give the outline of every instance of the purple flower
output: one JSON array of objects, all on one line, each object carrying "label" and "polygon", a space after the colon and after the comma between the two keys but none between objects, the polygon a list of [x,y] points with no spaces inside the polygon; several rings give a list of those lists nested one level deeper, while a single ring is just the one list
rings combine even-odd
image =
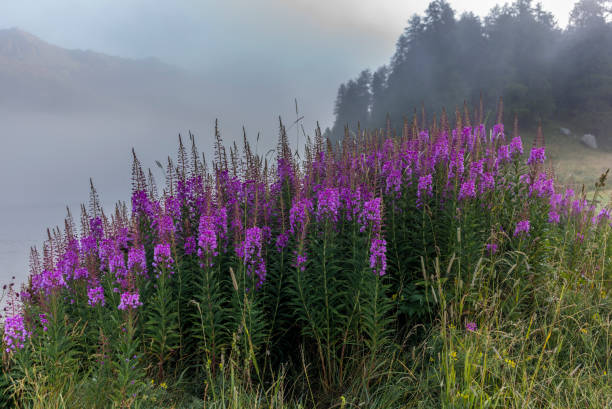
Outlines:
[{"label": "purple flower", "polygon": [[422,192],[425,192],[428,196],[432,196],[433,188],[432,186],[433,178],[432,174],[428,174],[424,176],[419,177],[417,195],[418,199],[421,199]]},{"label": "purple flower", "polygon": [[147,270],[146,257],[144,246],[140,245],[141,246],[135,246],[131,248],[128,253],[128,259],[127,266],[128,270],[137,274],[142,275],[146,274]]},{"label": "purple flower", "polygon": [[301,226],[303,228],[309,214],[313,209],[313,205],[311,199],[303,199],[295,202],[290,210],[289,214],[290,222],[290,228],[289,230],[291,234],[296,234],[297,228]]},{"label": "purple flower", "polygon": [[370,266],[375,274],[381,276],[385,275],[387,267],[386,254],[386,242],[384,239],[376,238],[372,240],[370,250]]},{"label": "purple flower", "polygon": [[477,326],[475,322],[467,322],[465,325],[466,330],[469,332],[474,332],[477,330]]},{"label": "purple flower", "polygon": [[523,220],[518,222],[515,229],[514,234],[515,237],[522,233],[524,233],[529,236],[530,225],[530,221],[528,220]]},{"label": "purple flower", "polygon": [[380,231],[381,226],[382,222],[382,198],[375,198],[365,202],[362,211],[359,216],[360,225],[360,232],[364,232],[367,227],[371,227],[373,231]]},{"label": "purple flower", "polygon": [[534,192],[536,192],[537,196],[540,197],[546,196],[550,196],[554,194],[554,179],[552,178],[548,179],[544,173],[541,173],[536,180],[530,187],[530,196]]},{"label": "purple flower", "polygon": [[118,310],[125,310],[129,308],[134,309],[138,308],[138,307],[144,305],[139,301],[139,292],[125,292],[121,294],[120,304],[118,306]]},{"label": "purple flower", "polygon": [[88,299],[88,303],[90,306],[94,306],[98,304],[99,304],[104,307],[105,303],[104,290],[102,286],[96,286],[98,287],[89,288],[87,291]]},{"label": "purple flower", "polygon": [[132,213],[138,216],[147,216],[149,217],[153,215],[153,204],[149,201],[146,190],[135,190],[132,195]]},{"label": "purple flower", "polygon": [[102,220],[98,217],[90,219],[90,228],[92,236],[98,241],[102,239],[104,234]]},{"label": "purple flower", "polygon": [[320,220],[324,217],[328,217],[331,221],[336,222],[338,218],[338,210],[340,206],[339,193],[338,189],[334,188],[326,188],[319,191],[317,195],[317,210],[316,214]]},{"label": "purple flower", "polygon": [[560,217],[559,213],[554,210],[550,210],[548,214],[549,217],[548,220],[549,223],[556,224],[560,222]]},{"label": "purple flower", "polygon": [[459,193],[458,198],[460,201],[466,198],[476,198],[475,183],[474,179],[470,179],[465,182],[462,183],[460,189]]},{"label": "purple flower", "polygon": [[154,248],[154,261],[152,264],[158,272],[155,277],[159,278],[160,272],[166,270],[171,274],[175,274],[174,273],[172,266],[174,264],[174,260],[171,254],[171,248],[169,243],[159,243]]},{"label": "purple flower", "polygon": [[523,154],[523,148],[522,141],[520,136],[513,138],[510,143],[509,146],[510,155],[514,158],[515,157]]},{"label": "purple flower", "polygon": [[501,124],[495,124],[493,127],[492,134],[492,138],[494,139],[499,138],[503,138],[504,136],[504,125],[500,123]]},{"label": "purple flower", "polygon": [[545,153],[545,149],[546,148],[543,147],[539,148],[532,148],[531,153],[530,151],[530,156],[528,159],[527,164],[532,165],[539,164],[543,164],[545,161],[546,157]]},{"label": "purple flower", "polygon": [[213,257],[218,255],[217,248],[218,246],[215,225],[215,217],[203,215],[200,219],[198,231],[198,256],[201,258],[205,258],[206,256]]},{"label": "purple flower", "polygon": [[48,319],[46,318],[46,314],[42,313],[40,314],[39,315],[39,319],[45,333],[48,329],[48,328],[46,324],[48,324]]},{"label": "purple flower", "polygon": [[298,253],[296,252],[295,251],[296,257],[295,267],[299,269],[302,272],[304,272],[306,268],[307,256],[305,252]]},{"label": "purple flower", "polygon": [[263,239],[262,229],[256,226],[248,229],[247,228],[245,240],[235,249],[238,256],[242,261],[246,268],[250,277],[254,274],[257,276],[257,281],[256,286],[259,287],[265,281],[266,271],[266,267],[262,257]]},{"label": "purple flower", "polygon": [[492,255],[496,253],[498,249],[498,245],[495,243],[487,243],[486,245],[486,249],[489,254]]},{"label": "purple flower", "polygon": [[25,342],[32,334],[25,328],[23,315],[17,313],[17,315],[6,317],[4,325],[4,329],[3,340],[6,346],[5,351],[8,353],[15,350],[24,348]]},{"label": "purple flower", "polygon": [[190,236],[185,239],[184,247],[184,251],[185,255],[190,255],[196,252],[197,245],[196,244],[195,238],[191,236]]},{"label": "purple flower", "polygon": [[499,164],[502,164],[510,161],[511,159],[510,153],[510,149],[508,145],[501,145],[498,149],[497,160]]},{"label": "purple flower", "polygon": [[282,233],[277,237],[276,242],[276,247],[278,252],[280,252],[286,247],[288,243],[289,237],[287,233]]}]

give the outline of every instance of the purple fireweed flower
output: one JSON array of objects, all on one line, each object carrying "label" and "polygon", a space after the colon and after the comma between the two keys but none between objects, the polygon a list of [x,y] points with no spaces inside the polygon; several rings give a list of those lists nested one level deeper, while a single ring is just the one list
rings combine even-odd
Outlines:
[{"label": "purple fireweed flower", "polygon": [[376,238],[372,240],[370,250],[370,266],[375,274],[381,276],[385,275],[387,267],[386,254],[386,242],[384,239]]},{"label": "purple fireweed flower", "polygon": [[605,219],[609,221],[611,217],[609,209],[603,207],[597,216],[596,224],[600,222]]},{"label": "purple fireweed flower", "polygon": [[496,124],[493,126],[492,133],[492,139],[503,138],[504,138],[504,125],[500,123],[501,124]]},{"label": "purple fireweed flower", "polygon": [[520,136],[513,138],[510,143],[509,146],[510,155],[511,155],[513,159],[515,157],[523,154],[523,148],[522,141]]},{"label": "purple fireweed flower", "polygon": [[152,216],[154,211],[153,206],[147,195],[147,192],[144,190],[135,190],[132,195],[132,213],[138,216]]},{"label": "purple fireweed flower", "polygon": [[169,243],[159,243],[154,248],[154,261],[152,264],[158,272],[155,277],[159,279],[160,271],[167,270],[170,274],[174,274],[172,267],[174,263],[171,253],[171,248]]},{"label": "purple fireweed flower", "polygon": [[468,198],[475,198],[476,196],[476,191],[475,182],[473,179],[469,179],[461,184],[460,191],[459,190],[458,200],[462,200]]},{"label": "purple fireweed flower", "polygon": [[382,198],[375,198],[364,203],[362,211],[359,216],[360,228],[360,232],[364,232],[366,228],[371,227],[373,231],[380,231],[381,226],[382,222]]},{"label": "purple fireweed flower", "polygon": [[165,200],[164,204],[164,208],[166,212],[172,219],[179,220],[181,217],[181,202],[179,198],[172,196],[168,196]]},{"label": "purple fireweed flower", "polygon": [[159,214],[156,220],[158,234],[161,237],[170,238],[176,231],[176,227],[173,219],[170,214]]},{"label": "purple fireweed flower", "polygon": [[25,327],[23,315],[17,313],[17,315],[6,317],[4,324],[4,329],[3,340],[6,347],[5,352],[9,353],[18,349],[23,349],[26,341],[32,334]]},{"label": "purple fireweed flower", "polygon": [[548,179],[544,173],[541,173],[536,180],[530,187],[530,195],[536,192],[537,197],[550,196],[554,194],[554,179],[552,178]]},{"label": "purple fireweed flower", "polygon": [[467,322],[465,325],[466,330],[469,332],[474,332],[477,330],[477,326],[475,322]]},{"label": "purple fireweed flower", "polygon": [[524,233],[529,236],[530,225],[530,221],[528,220],[523,220],[518,222],[515,229],[514,234],[515,237],[522,233]]},{"label": "purple fireweed flower", "polygon": [[578,199],[573,201],[572,201],[571,205],[572,205],[573,212],[576,214],[581,214],[584,209],[588,207],[588,203],[587,201],[583,199],[583,200]]},{"label": "purple fireweed flower", "polygon": [[44,332],[46,332],[48,329],[47,325],[48,323],[48,319],[46,318],[46,314],[42,313],[40,314],[39,315],[39,319]]},{"label": "purple fireweed flower", "polygon": [[560,216],[558,212],[554,210],[550,210],[548,214],[548,222],[552,224],[558,224],[560,221]]},{"label": "purple fireweed flower", "polygon": [[424,176],[419,177],[417,195],[418,199],[421,199],[422,193],[425,192],[428,196],[432,196],[433,188],[432,186],[433,178],[432,174],[428,174]]},{"label": "purple fireweed flower", "polygon": [[82,267],[75,269],[74,273],[73,274],[73,279],[76,280],[86,278],[88,278],[89,274],[88,270],[86,268]]},{"label": "purple fireweed flower", "polygon": [[479,176],[483,174],[484,170],[484,163],[485,159],[480,159],[482,160],[475,161],[471,163],[469,173],[471,179],[475,179]]},{"label": "purple fireweed flower", "polygon": [[201,258],[210,257],[214,257],[218,255],[217,248],[218,246],[215,225],[215,217],[203,215],[200,219],[198,231],[198,256]]},{"label": "purple fireweed flower", "polygon": [[527,161],[527,164],[530,165],[543,164],[545,161],[546,157],[545,153],[545,149],[546,148],[543,147],[539,148],[532,148],[530,155]]},{"label": "purple fireweed flower", "polygon": [[94,306],[98,304],[99,304],[104,307],[105,303],[104,290],[102,286],[96,286],[98,287],[89,288],[87,291],[88,299],[88,303],[90,306]]},{"label": "purple fireweed flower", "polygon": [[228,226],[227,210],[224,206],[216,210],[214,217],[214,221],[219,238],[222,241],[227,238]]},{"label": "purple fireweed flower", "polygon": [[277,237],[276,242],[276,248],[278,252],[280,252],[287,246],[289,238],[289,235],[286,233],[282,233]]},{"label": "purple fireweed flower", "polygon": [[303,250],[301,253],[295,252],[296,258],[295,264],[294,266],[302,272],[304,272],[306,268],[307,257],[306,253]]},{"label": "purple fireweed flower", "polygon": [[184,247],[184,251],[185,255],[190,255],[196,252],[197,245],[194,236],[190,236],[185,239]]},{"label": "purple fireweed flower", "polygon": [[563,200],[563,198],[562,194],[556,193],[555,193],[550,196],[549,203],[552,209],[557,209],[561,204]]},{"label": "purple fireweed flower", "polygon": [[128,259],[127,266],[128,270],[135,273],[139,275],[144,275],[147,273],[147,269],[146,256],[144,246],[143,245],[131,247],[128,253]]},{"label": "purple fireweed flower", "polygon": [[464,157],[465,153],[463,149],[457,151],[453,150],[451,153],[450,158],[448,178],[452,178],[458,175],[462,175],[465,169],[464,166]]},{"label": "purple fireweed flower", "polygon": [[144,305],[139,301],[139,292],[125,292],[121,294],[120,303],[118,306],[118,310],[134,309],[139,308],[137,307]]},{"label": "purple fireweed flower", "polygon": [[387,194],[392,191],[396,193],[396,194],[400,192],[402,184],[402,175],[401,166],[399,161],[392,160],[394,161],[388,161],[384,163],[382,168],[383,174],[386,178],[386,187],[385,191]]},{"label": "purple fireweed flower", "polygon": [[265,281],[266,271],[266,267],[262,257],[263,239],[262,229],[258,227],[254,227],[247,229],[245,239],[236,249],[236,253],[246,267],[247,272],[251,277],[254,273],[257,277],[256,287],[259,287]]},{"label": "purple fireweed flower", "polygon": [[320,221],[325,217],[329,218],[331,221],[336,222],[338,219],[338,211],[340,206],[339,193],[338,189],[334,188],[326,188],[317,192],[317,209],[316,214]]},{"label": "purple fireweed flower", "polygon": [[479,191],[481,194],[489,190],[493,190],[495,187],[495,179],[493,174],[489,172],[484,172],[481,176],[481,181],[479,187]]},{"label": "purple fireweed flower", "polygon": [[93,235],[89,235],[82,238],[81,237],[80,244],[81,250],[85,255],[92,254],[96,254],[97,252],[97,245],[95,237]]},{"label": "purple fireweed flower", "polygon": [[486,249],[489,254],[492,255],[496,253],[498,249],[498,245],[495,243],[487,243],[486,245]]},{"label": "purple fireweed flower", "polygon": [[498,148],[497,159],[498,164],[503,164],[508,162],[511,160],[510,151],[509,145],[502,145]]},{"label": "purple fireweed flower", "polygon": [[33,275],[31,279],[32,281],[32,289],[35,293],[40,292],[44,292],[44,294],[49,295],[53,291],[62,288],[67,287],[67,282],[66,284],[65,278],[60,270],[56,269],[50,270],[45,270],[39,274]]},{"label": "purple fireweed flower", "polygon": [[296,233],[298,227],[303,227],[310,213],[313,209],[313,205],[311,199],[303,199],[294,203],[289,213],[290,225],[289,231],[292,235]]},{"label": "purple fireweed flower", "polygon": [[90,228],[92,236],[98,241],[102,239],[104,235],[103,226],[102,220],[98,217],[90,219]]}]

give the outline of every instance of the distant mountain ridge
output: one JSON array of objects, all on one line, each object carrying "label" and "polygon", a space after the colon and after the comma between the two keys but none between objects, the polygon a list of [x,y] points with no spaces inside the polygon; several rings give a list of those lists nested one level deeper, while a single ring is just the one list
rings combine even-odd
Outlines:
[{"label": "distant mountain ridge", "polygon": [[0,108],[5,110],[66,111],[132,110],[142,106],[148,110],[169,109],[189,109],[195,97],[195,92],[201,84],[193,75],[153,58],[136,60],[111,56],[91,51],[71,50],[50,44],[31,34],[17,28],[0,30]]}]

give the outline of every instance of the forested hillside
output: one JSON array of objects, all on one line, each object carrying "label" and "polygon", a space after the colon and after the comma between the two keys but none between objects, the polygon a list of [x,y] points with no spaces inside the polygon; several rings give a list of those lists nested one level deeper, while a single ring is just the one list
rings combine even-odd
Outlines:
[{"label": "forested hillside", "polygon": [[[608,21],[612,2],[601,0],[581,0],[573,7],[568,28],[561,30],[552,14],[530,0],[517,0],[511,4],[494,7],[483,20],[471,12],[458,15],[445,0],[431,1],[423,15],[414,15],[397,41],[396,50],[389,63],[374,71],[366,70],[339,87],[335,108],[336,119],[331,134],[338,139],[343,135],[345,126],[355,130],[359,119],[361,127],[376,128],[385,126],[387,114],[395,127],[399,127],[406,115],[411,121],[415,110],[422,116],[422,108],[430,115],[443,109],[453,112],[466,101],[470,107],[477,104],[482,93],[485,107],[493,107],[500,96],[504,97],[506,122],[517,115],[522,126],[534,125],[538,119],[562,119],[598,136],[603,145],[612,145],[612,136],[606,130],[612,126],[612,23]],[[488,117],[490,123],[496,119]]]}]

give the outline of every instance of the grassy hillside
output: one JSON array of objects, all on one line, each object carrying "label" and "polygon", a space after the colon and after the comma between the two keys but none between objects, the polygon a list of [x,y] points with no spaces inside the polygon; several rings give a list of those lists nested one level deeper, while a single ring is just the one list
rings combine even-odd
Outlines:
[{"label": "grassy hillside", "polygon": [[177,161],[168,163],[165,186],[158,186],[146,175],[134,153],[132,207],[119,203],[113,213],[104,213],[93,185],[88,209],[83,206],[80,229],[69,214],[63,231],[51,232],[41,254],[33,252],[30,282],[19,294],[13,292],[3,331],[3,370],[1,380],[4,407],[33,408],[481,408],[607,408],[612,402],[612,272],[611,215],[598,199],[606,181],[603,176],[588,196],[561,186],[547,171],[549,158],[558,158],[558,175],[570,174],[579,147],[547,152],[538,136],[533,148],[503,131],[503,125],[447,128],[445,120],[429,129],[407,129],[395,139],[378,132],[359,135],[333,151],[319,135],[307,143],[303,160],[292,154],[282,125],[274,166],[254,154],[248,144],[226,150],[217,134],[214,160],[206,167],[192,139],[191,152],[180,139]]}]

